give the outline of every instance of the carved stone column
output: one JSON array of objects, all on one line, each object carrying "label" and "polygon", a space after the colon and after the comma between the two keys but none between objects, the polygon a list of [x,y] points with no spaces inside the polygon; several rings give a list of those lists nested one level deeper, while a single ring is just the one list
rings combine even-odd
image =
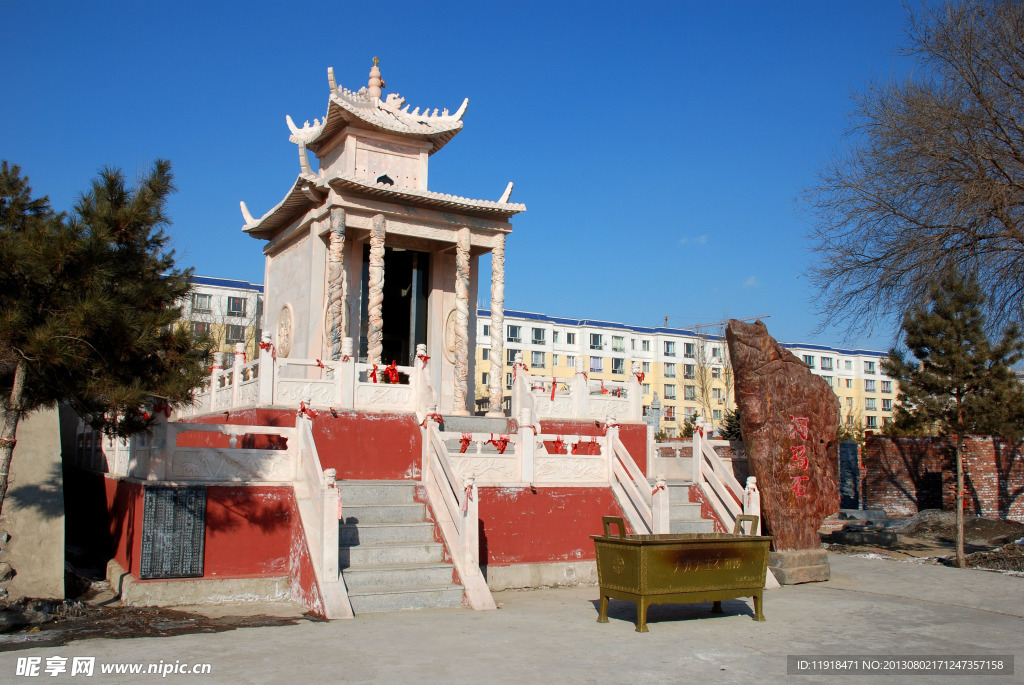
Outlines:
[{"label": "carved stone column", "polygon": [[505,234],[499,234],[492,252],[492,260],[490,346],[489,407],[488,416],[504,416],[503,401],[504,374],[503,370],[504,316],[504,270]]},{"label": "carved stone column", "polygon": [[455,380],[453,413],[457,415],[468,415],[467,403],[468,397],[469,347],[468,343],[470,260],[470,240],[471,232],[469,227],[462,227],[458,232],[456,258],[457,272],[455,286],[456,301],[455,306]]},{"label": "carved stone column", "polygon": [[342,349],[342,340],[347,334],[347,275],[344,265],[344,248],[346,233],[344,208],[337,208],[332,210],[330,217],[330,243],[328,261],[328,288],[330,328],[331,360],[341,359]]},{"label": "carved stone column", "polygon": [[368,302],[367,359],[370,364],[380,364],[382,353],[383,322],[382,314],[384,276],[384,249],[386,221],[384,215],[375,215],[372,220],[370,240],[368,287]]}]

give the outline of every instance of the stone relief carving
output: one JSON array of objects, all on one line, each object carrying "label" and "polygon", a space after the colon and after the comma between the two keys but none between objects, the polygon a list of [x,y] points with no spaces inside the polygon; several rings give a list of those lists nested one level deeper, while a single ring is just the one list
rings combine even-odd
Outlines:
[{"label": "stone relief carving", "polygon": [[456,300],[455,309],[455,376],[454,409],[457,413],[466,411],[468,397],[469,343],[468,337],[470,264],[470,228],[464,227],[459,230],[456,255],[457,275],[455,285]]},{"label": "stone relief carving", "polygon": [[315,406],[329,406],[335,403],[335,381],[325,380],[315,381],[288,379],[279,379],[277,385],[277,404],[293,404],[298,405],[299,402],[308,400]]},{"label": "stone relief carving", "polygon": [[372,220],[368,274],[368,319],[367,338],[368,346],[367,361],[372,364],[380,364],[383,349],[382,340],[383,321],[382,316],[383,292],[385,269],[384,261],[385,247],[385,231],[386,221],[383,215],[375,215]]},{"label": "stone relief carving", "polygon": [[597,482],[607,481],[606,462],[604,458],[539,457],[538,457],[535,462],[535,475],[538,481],[567,482],[576,482],[580,481]]},{"label": "stone relief carving", "polygon": [[413,405],[413,394],[410,386],[391,386],[375,384],[362,384],[356,387],[356,407],[377,407],[408,408]]},{"label": "stone relief carving", "polygon": [[444,319],[443,346],[442,346],[445,359],[451,364],[455,364],[456,330],[456,311],[453,307],[447,314]]},{"label": "stone relief carving", "polygon": [[347,276],[344,264],[344,247],[346,238],[345,211],[341,208],[334,208],[330,216],[330,250],[328,260],[328,273],[329,289],[328,296],[330,317],[330,330],[331,360],[341,359],[342,339],[346,336],[347,326],[346,300],[347,296]]},{"label": "stone relief carving", "polygon": [[505,234],[498,234],[492,253],[491,314],[491,335],[489,391],[489,414],[503,414],[503,386],[504,382],[503,363],[504,325],[504,296]]},{"label": "stone relief carving", "polygon": [[294,322],[293,312],[290,304],[284,304],[281,309],[278,317],[276,353],[279,358],[287,358],[290,352]]},{"label": "stone relief carving", "polygon": [[483,482],[515,482],[519,480],[518,465],[518,459],[506,457],[460,457],[452,456],[451,460],[456,476],[460,481],[468,476],[472,475],[478,483]]},{"label": "stone relief carving", "polygon": [[191,480],[242,481],[253,480],[282,481],[291,479],[291,460],[289,454],[270,450],[175,450],[170,477]]}]

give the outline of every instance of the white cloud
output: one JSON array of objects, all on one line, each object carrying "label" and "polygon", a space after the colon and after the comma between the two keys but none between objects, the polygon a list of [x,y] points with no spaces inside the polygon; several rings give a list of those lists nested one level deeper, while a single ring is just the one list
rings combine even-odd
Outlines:
[{"label": "white cloud", "polygon": [[[708,238],[707,234],[703,234],[692,239],[693,243],[702,246],[707,244]],[[691,238],[688,237],[684,237],[679,240],[679,244],[685,245],[691,242]]]},{"label": "white cloud", "polygon": [[761,285],[753,274],[743,283],[743,288],[751,288],[758,287]]}]

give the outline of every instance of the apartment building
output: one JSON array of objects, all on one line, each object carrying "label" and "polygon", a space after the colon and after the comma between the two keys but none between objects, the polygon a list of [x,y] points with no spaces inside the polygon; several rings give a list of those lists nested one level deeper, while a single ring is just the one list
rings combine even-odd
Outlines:
[{"label": "apartment building", "polygon": [[245,281],[202,276],[192,276],[193,291],[189,299],[183,303],[183,319],[195,334],[210,334],[217,343],[217,351],[233,354],[236,342],[246,344],[246,353],[249,359],[255,358],[262,331],[263,301],[263,286]]},{"label": "apartment building", "polygon": [[[630,372],[642,372],[643,406],[650,407],[656,393],[662,408],[661,429],[670,437],[679,436],[686,418],[698,415],[710,419],[717,428],[735,405],[731,372],[725,341],[720,336],[701,334],[693,330],[667,327],[644,327],[586,319],[571,319],[505,309],[504,332],[491,331],[490,311],[481,309],[477,317],[475,378],[480,409],[485,406],[490,369],[490,335],[504,334],[504,385],[507,402],[512,390],[512,365],[520,352],[531,374],[558,379],[572,379],[578,360],[592,381],[625,382]],[[880,373],[881,351],[845,350],[814,345],[785,345],[810,365],[813,372],[824,377],[840,398],[844,420],[849,424],[878,429],[891,415],[897,384]]]}]

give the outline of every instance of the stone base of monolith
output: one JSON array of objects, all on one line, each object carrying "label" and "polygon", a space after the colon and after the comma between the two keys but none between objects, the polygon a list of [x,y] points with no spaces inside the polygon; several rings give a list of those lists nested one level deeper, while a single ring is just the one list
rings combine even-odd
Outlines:
[{"label": "stone base of monolith", "polygon": [[788,585],[812,582],[827,581],[830,577],[830,568],[827,557],[827,552],[821,548],[810,550],[787,550],[779,552],[770,552],[769,557],[769,567],[780,584]]}]

